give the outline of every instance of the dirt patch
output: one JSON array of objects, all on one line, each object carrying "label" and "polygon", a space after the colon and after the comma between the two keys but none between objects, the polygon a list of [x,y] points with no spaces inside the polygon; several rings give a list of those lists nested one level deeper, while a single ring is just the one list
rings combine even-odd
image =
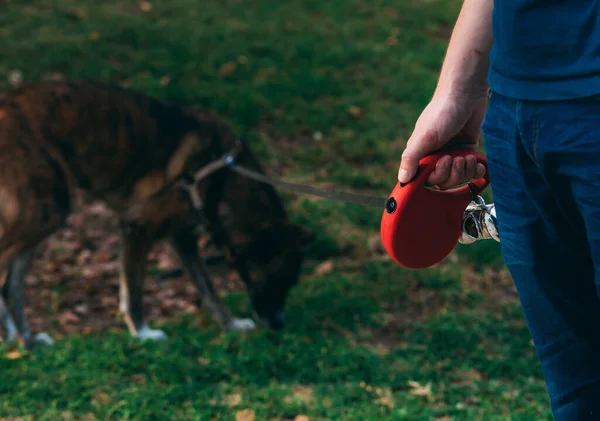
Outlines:
[{"label": "dirt patch", "polygon": [[[84,334],[103,329],[126,329],[118,314],[119,268],[119,254],[120,240],[116,215],[101,202],[88,201],[81,195],[76,210],[69,218],[66,227],[46,239],[39,247],[36,258],[26,278],[26,309],[32,329],[36,331],[49,331],[58,336],[74,333]],[[204,313],[197,306],[198,292],[185,275],[161,281],[160,274],[180,267],[173,251],[164,241],[155,245],[149,255],[148,275],[146,279],[144,302],[149,322],[155,324],[168,320],[175,320],[183,314]],[[215,285],[220,294],[231,291],[238,291],[243,287],[235,272],[223,267],[210,267]],[[207,244],[207,237],[202,237],[199,242],[203,255],[214,255],[217,251]],[[207,319],[202,323],[211,323]]]},{"label": "dirt patch", "polygon": [[464,267],[463,271],[462,286],[465,293],[474,293],[482,295],[486,297],[486,305],[491,306],[499,306],[518,300],[518,295],[512,279],[507,270],[497,271],[490,268],[485,268],[482,272],[476,271],[469,267]]}]

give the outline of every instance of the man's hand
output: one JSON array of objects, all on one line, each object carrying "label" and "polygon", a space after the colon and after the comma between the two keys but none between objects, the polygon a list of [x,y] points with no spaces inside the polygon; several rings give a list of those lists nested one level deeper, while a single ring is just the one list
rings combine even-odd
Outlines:
[{"label": "man's hand", "polygon": [[[412,134],[403,153],[397,179],[402,183],[408,182],[414,177],[420,160],[427,155],[440,149],[452,142],[466,143],[465,147],[476,148],[487,104],[487,77],[489,62],[489,54],[493,43],[492,20],[493,0],[465,0],[453,31],[442,67],[436,90],[431,101],[424,110],[416,123]],[[429,178],[427,182],[445,190],[484,176],[485,166],[477,163],[475,156],[452,158],[448,156],[442,157],[438,162],[436,168]]]},{"label": "man's hand", "polygon": [[[486,107],[487,97],[472,99],[460,96],[436,95],[424,110],[419,119],[403,153],[398,175],[398,180],[403,183],[410,181],[415,175],[421,158],[444,147],[459,145],[464,148],[476,148]],[[447,189],[482,177],[485,173],[485,168],[483,164],[477,162],[476,157],[472,155],[464,157],[457,157],[453,159],[449,156],[443,156],[437,163],[436,168],[429,177],[427,183],[443,189]]]}]

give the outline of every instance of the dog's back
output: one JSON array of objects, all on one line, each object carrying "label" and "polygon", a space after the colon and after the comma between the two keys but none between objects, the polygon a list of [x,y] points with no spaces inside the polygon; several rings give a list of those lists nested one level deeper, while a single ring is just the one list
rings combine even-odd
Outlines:
[{"label": "dog's back", "polygon": [[[122,211],[135,202],[146,200],[158,191],[168,179],[177,175],[188,165],[190,156],[215,142],[234,143],[226,137],[226,127],[219,118],[209,113],[199,113],[124,88],[92,82],[49,82],[27,85],[0,98],[0,268],[7,262],[7,249],[17,247],[16,242],[35,241],[37,236],[44,235],[58,227],[69,212],[74,188],[80,187],[105,200],[117,211]],[[206,164],[212,157],[208,155],[194,162],[195,167]]]},{"label": "dog's back", "polygon": [[[220,121],[213,115],[207,115],[204,121],[199,121],[198,115],[178,105],[168,103],[135,91],[114,86],[88,82],[47,82],[25,86],[0,99],[0,147],[12,150],[23,148],[38,150],[45,155],[45,160],[61,167],[71,182],[98,195],[120,193],[123,197],[129,195],[139,178],[153,171],[166,168],[185,135],[193,131],[203,136],[216,138]],[[1,158],[3,164],[11,166],[7,158]]]}]

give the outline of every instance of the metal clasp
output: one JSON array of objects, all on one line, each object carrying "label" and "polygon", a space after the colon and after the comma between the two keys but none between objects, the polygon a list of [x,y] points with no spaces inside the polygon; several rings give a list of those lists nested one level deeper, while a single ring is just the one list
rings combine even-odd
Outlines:
[{"label": "metal clasp", "polygon": [[497,221],[495,207],[494,203],[487,205],[482,197],[474,194],[471,188],[473,198],[471,203],[467,207],[464,212],[462,222],[462,234],[458,241],[462,244],[470,244],[478,240],[491,239],[500,241],[497,225]]}]

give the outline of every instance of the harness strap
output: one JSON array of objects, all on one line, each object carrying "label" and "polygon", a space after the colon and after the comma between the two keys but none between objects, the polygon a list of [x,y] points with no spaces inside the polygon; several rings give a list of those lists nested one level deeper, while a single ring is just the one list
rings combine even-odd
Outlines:
[{"label": "harness strap", "polygon": [[211,162],[200,169],[189,177],[183,176],[178,181],[179,186],[185,189],[188,193],[195,209],[199,210],[203,208],[203,203],[197,188],[197,184],[217,171],[225,167],[230,167],[234,162],[241,149],[241,143],[238,141],[233,149],[229,152],[221,157],[221,158]]}]

